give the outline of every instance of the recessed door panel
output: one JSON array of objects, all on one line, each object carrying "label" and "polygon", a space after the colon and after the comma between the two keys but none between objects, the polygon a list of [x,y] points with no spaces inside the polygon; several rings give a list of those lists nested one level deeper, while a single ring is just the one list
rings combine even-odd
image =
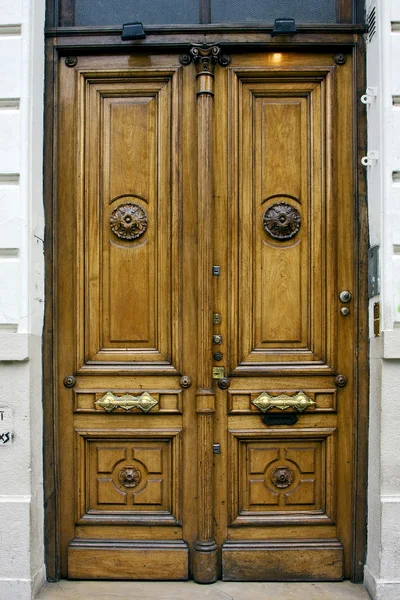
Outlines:
[{"label": "recessed door panel", "polygon": [[81,133],[78,160],[81,167],[78,210],[81,217],[77,222],[82,283],[77,287],[80,312],[80,360],[85,371],[122,362],[138,368],[151,364],[154,368],[177,371],[180,361],[178,340],[181,328],[179,317],[179,279],[180,259],[178,255],[179,231],[176,216],[179,211],[178,185],[177,181],[178,155],[172,151],[178,139],[178,116],[176,110],[179,91],[176,73],[139,70],[113,76],[112,71],[97,73],[80,72],[81,104],[79,128]]},{"label": "recessed door panel", "polygon": [[181,473],[177,467],[180,463],[181,449],[181,432],[160,430],[129,430],[104,433],[100,430],[83,431],[79,429],[75,431],[78,446],[77,463],[81,472],[78,495],[81,502],[79,523],[97,525],[111,523],[150,525],[180,524],[181,496]]},{"label": "recessed door panel", "polygon": [[230,217],[231,260],[232,264],[231,293],[232,297],[230,343],[231,358],[230,371],[267,370],[274,364],[275,368],[332,370],[334,357],[333,347],[336,316],[330,301],[333,291],[336,256],[328,251],[334,241],[332,175],[332,128],[331,117],[333,101],[331,69],[307,73],[306,82],[288,69],[281,73],[249,70],[233,71],[229,80],[232,102],[229,127],[232,133],[231,161],[232,195],[232,213]]},{"label": "recessed door panel", "polygon": [[231,462],[229,468],[233,475],[230,481],[230,494],[231,500],[230,525],[302,524],[334,523],[336,476],[336,457],[335,430],[318,429],[314,431],[301,429],[292,430],[271,428],[266,431],[254,430],[229,430],[229,453]]}]

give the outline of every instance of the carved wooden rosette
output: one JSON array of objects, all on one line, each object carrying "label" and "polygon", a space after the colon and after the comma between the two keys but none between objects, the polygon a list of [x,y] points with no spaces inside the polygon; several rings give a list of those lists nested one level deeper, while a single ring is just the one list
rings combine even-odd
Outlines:
[{"label": "carved wooden rosette", "polygon": [[201,159],[201,167],[198,172],[198,223],[207,223],[208,227],[198,227],[198,276],[199,288],[198,307],[198,388],[196,394],[196,411],[198,415],[198,442],[199,446],[198,485],[198,538],[194,547],[193,576],[198,583],[210,583],[218,578],[217,546],[213,538],[213,509],[212,505],[213,483],[213,456],[212,452],[213,432],[213,417],[215,410],[215,395],[212,385],[212,310],[213,304],[212,289],[213,285],[212,276],[213,208],[212,167],[213,93],[214,70],[216,64],[225,65],[229,64],[229,58],[222,56],[220,46],[203,44],[192,46],[189,54],[181,59],[182,64],[195,63],[197,71],[198,97],[197,111],[198,115],[198,155]]}]

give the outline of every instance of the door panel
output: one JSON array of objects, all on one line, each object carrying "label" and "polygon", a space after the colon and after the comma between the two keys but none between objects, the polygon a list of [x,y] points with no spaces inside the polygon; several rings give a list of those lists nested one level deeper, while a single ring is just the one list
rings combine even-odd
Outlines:
[{"label": "door panel", "polygon": [[78,493],[80,501],[80,513],[79,524],[101,524],[114,523],[148,525],[180,524],[181,496],[182,483],[180,471],[178,467],[181,461],[181,430],[127,430],[106,432],[95,430],[76,430],[77,444],[77,462],[81,477]]},{"label": "door panel", "polygon": [[[118,74],[108,71],[90,72],[80,71],[78,83],[81,105],[79,126],[82,132],[79,148],[78,160],[81,170],[80,202],[77,208],[82,217],[78,253],[82,260],[81,264],[83,283],[78,302],[80,308],[82,367],[85,371],[107,365],[107,371],[115,364],[134,362],[139,370],[154,368],[178,372],[180,367],[179,338],[181,334],[179,286],[180,257],[177,252],[179,243],[178,204],[178,181],[179,155],[175,150],[178,132],[178,78],[175,70],[164,71],[132,69]],[[127,306],[135,318],[124,318]]]},{"label": "door panel", "polygon": [[232,100],[231,120],[228,126],[232,132],[231,160],[232,204],[229,227],[232,271],[231,290],[230,372],[243,373],[249,370],[263,371],[279,363],[279,370],[331,369],[336,315],[331,299],[333,290],[336,256],[328,252],[334,237],[332,178],[332,96],[331,69],[310,71],[304,76],[286,67],[278,72],[249,69],[237,72],[233,69],[228,85]]},{"label": "door panel", "polygon": [[[215,460],[215,477],[222,482],[215,495],[216,540],[222,547],[222,578],[228,580],[277,580],[338,579],[349,577],[351,553],[351,489],[354,320],[352,303],[348,317],[341,314],[340,290],[354,290],[352,251],[342,228],[354,228],[351,119],[352,77],[351,61],[338,67],[331,55],[273,53],[260,55],[234,55],[226,72],[217,71],[215,88],[216,132],[226,130],[225,136],[216,133],[215,220],[219,225],[215,239],[215,264],[220,265],[221,275],[215,283],[215,311],[221,315],[221,324],[215,326],[214,333],[222,335],[221,360],[215,363],[225,367],[229,390],[217,390],[215,438],[221,443],[221,453]],[[299,393],[308,402],[306,410],[292,406]],[[345,373],[349,384],[345,388],[336,387],[338,373]]]},{"label": "door panel", "polygon": [[[353,236],[355,231],[352,133],[353,69],[350,54],[344,64],[336,64],[331,53],[233,53],[230,64],[202,50],[193,60],[173,54],[81,56],[74,68],[59,60],[58,169],[56,231],[56,357],[58,378],[59,488],[62,575],[77,578],[153,579],[240,580],[337,580],[350,575],[352,520],[354,370],[356,315],[353,307],[355,284]],[[349,315],[342,315],[341,290],[353,292]]]},{"label": "door panel", "polygon": [[[60,76],[58,145],[57,286],[60,469],[61,575],[75,578],[156,579],[188,579],[189,545],[193,543],[196,525],[190,515],[195,513],[195,490],[186,483],[196,478],[196,438],[187,434],[194,428],[194,394],[179,377],[188,372],[195,378],[196,353],[189,340],[183,340],[183,328],[196,319],[196,255],[190,252],[197,239],[182,238],[182,227],[197,231],[191,224],[196,213],[196,187],[187,163],[196,146],[196,127],[187,119],[193,102],[187,101],[188,111],[180,111],[184,94],[194,93],[195,81],[188,77],[186,85],[178,56],[80,56],[77,68],[70,69],[62,58],[59,67]],[[191,457],[182,469],[182,456]]]},{"label": "door panel", "polygon": [[230,485],[230,497],[231,501],[229,521],[231,525],[305,524],[334,523],[336,506],[335,497],[336,429],[315,429],[286,429],[262,431],[258,430],[230,430],[228,444],[231,463],[228,468],[232,474]]}]

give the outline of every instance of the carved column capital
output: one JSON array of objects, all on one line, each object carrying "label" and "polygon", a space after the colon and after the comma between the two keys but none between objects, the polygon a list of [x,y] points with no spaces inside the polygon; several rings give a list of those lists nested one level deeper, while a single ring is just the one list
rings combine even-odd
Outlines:
[{"label": "carved column capital", "polygon": [[222,54],[221,47],[215,44],[205,44],[193,44],[190,48],[188,54],[181,55],[180,60],[181,64],[185,66],[193,62],[196,66],[198,82],[198,90],[197,95],[200,96],[206,95],[213,96],[213,82],[215,66],[217,63],[221,66],[228,66],[231,60],[229,56]]},{"label": "carved column capital", "polygon": [[186,65],[190,64],[192,61],[195,65],[199,74],[213,75],[215,67],[217,63],[221,66],[227,66],[230,62],[230,57],[222,53],[221,47],[215,44],[209,44],[205,43],[203,44],[194,44],[189,48],[189,53],[181,56],[180,59],[181,64]]}]

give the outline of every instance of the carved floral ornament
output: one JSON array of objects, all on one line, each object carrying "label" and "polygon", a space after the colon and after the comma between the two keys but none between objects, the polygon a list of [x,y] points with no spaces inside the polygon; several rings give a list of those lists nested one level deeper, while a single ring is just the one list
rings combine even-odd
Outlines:
[{"label": "carved floral ornament", "polygon": [[110,219],[110,223],[111,229],[116,236],[125,240],[131,240],[136,239],[143,235],[147,229],[148,223],[148,216],[145,210],[137,204],[128,202],[120,205],[111,212]]},{"label": "carved floral ornament", "polygon": [[280,488],[284,488],[288,487],[292,484],[294,479],[294,475],[293,471],[289,468],[285,467],[279,467],[272,472],[271,477],[271,481],[275,487]]},{"label": "carved floral ornament", "polygon": [[133,466],[126,466],[119,472],[119,480],[124,487],[131,488],[136,487],[140,483],[141,479],[141,475],[139,471]]},{"label": "carved floral ornament", "polygon": [[288,203],[281,202],[272,205],[264,212],[263,221],[264,230],[273,238],[282,241],[288,240],[294,237],[299,231],[301,223],[301,216],[298,210]]}]

